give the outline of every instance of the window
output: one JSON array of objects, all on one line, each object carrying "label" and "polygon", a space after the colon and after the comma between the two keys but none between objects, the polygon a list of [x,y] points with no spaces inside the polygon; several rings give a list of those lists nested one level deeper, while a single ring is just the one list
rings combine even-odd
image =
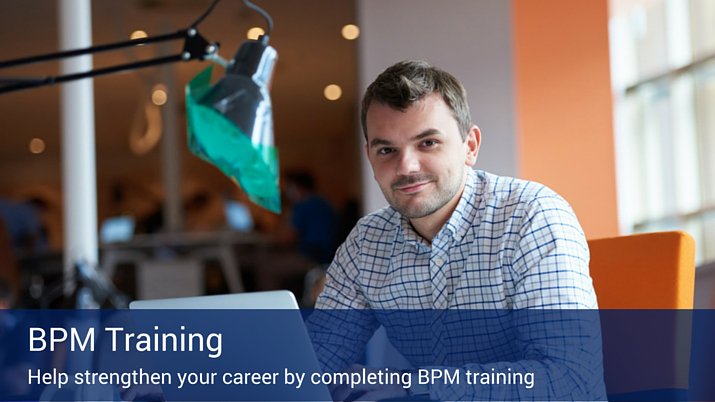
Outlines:
[{"label": "window", "polygon": [[715,23],[715,0],[612,0],[610,26],[612,77],[615,95],[615,123],[620,221],[622,232],[629,233],[678,229],[687,231],[696,238],[696,260],[698,264],[715,260]]}]

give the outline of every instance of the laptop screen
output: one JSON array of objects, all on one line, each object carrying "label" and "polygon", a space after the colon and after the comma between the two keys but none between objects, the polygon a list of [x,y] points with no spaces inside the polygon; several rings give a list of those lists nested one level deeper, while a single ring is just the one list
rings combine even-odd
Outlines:
[{"label": "laptop screen", "polygon": [[253,230],[254,224],[249,208],[245,204],[232,200],[226,200],[224,206],[224,211],[227,223],[230,229],[244,232]]},{"label": "laptop screen", "polygon": [[101,225],[100,232],[100,239],[102,243],[107,243],[127,241],[131,239],[134,233],[135,222],[131,216],[117,216],[115,217],[111,217],[104,220]]}]

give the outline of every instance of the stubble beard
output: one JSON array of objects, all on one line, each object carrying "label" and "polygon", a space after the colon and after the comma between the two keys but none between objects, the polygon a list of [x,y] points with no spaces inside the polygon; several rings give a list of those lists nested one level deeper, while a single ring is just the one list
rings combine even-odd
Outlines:
[{"label": "stubble beard", "polygon": [[[450,180],[449,175],[446,182],[441,183],[436,176],[428,174],[410,176],[402,176],[395,181],[386,192],[383,188],[383,193],[391,207],[407,218],[412,219],[422,218],[431,215],[440,209],[452,200],[458,192],[461,185],[462,175],[456,175],[454,180]],[[416,183],[424,182],[429,181],[428,186],[434,186],[434,189],[425,189],[417,194],[411,195],[405,195],[397,196],[398,191],[397,188]],[[413,197],[425,197],[426,199],[417,203],[410,199]],[[425,190],[431,191],[431,194],[424,194]]]}]

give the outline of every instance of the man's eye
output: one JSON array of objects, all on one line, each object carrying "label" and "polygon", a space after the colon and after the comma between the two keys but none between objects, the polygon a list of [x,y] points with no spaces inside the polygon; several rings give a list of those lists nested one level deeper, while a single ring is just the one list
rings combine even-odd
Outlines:
[{"label": "man's eye", "polygon": [[432,139],[429,139],[422,142],[423,146],[430,147],[437,145],[437,141]]},{"label": "man's eye", "polygon": [[391,153],[395,151],[391,148],[379,148],[377,152],[378,155],[386,155]]}]

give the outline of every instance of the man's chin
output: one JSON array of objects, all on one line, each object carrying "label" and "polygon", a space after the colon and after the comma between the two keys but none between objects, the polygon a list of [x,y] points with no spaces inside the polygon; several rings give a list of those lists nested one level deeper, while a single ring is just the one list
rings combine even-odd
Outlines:
[{"label": "man's chin", "polygon": [[396,205],[392,204],[393,208],[399,212],[402,215],[410,219],[415,219],[422,218],[434,213],[435,209],[425,205],[408,205],[404,204],[400,205]]}]

